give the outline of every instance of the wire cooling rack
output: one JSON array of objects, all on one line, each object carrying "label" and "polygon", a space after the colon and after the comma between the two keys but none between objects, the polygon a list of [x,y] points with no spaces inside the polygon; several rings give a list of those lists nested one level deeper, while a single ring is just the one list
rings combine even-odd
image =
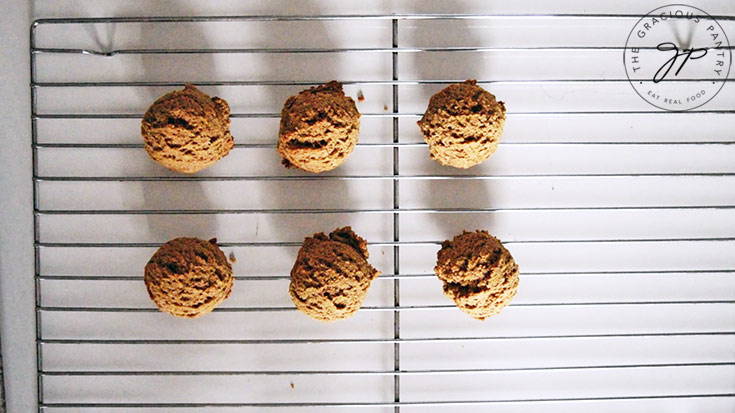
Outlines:
[{"label": "wire cooling rack", "polygon": [[[646,104],[631,89],[620,62],[626,35],[640,15],[426,15],[181,17],[52,19],[37,20],[31,29],[38,373],[39,411],[258,411],[262,410],[337,411],[359,407],[363,411],[554,411],[728,411],[735,404],[735,161],[735,100],[729,79],[720,96],[701,109],[680,113],[662,112]],[[315,322],[295,311],[287,295],[288,273],[303,236],[349,224],[369,242],[372,263],[384,273],[373,284],[363,309],[351,319],[328,325]],[[230,101],[235,150],[216,165],[195,176],[176,175],[149,161],[138,136],[141,114],[155,98],[188,82]],[[360,143],[344,166],[321,176],[283,169],[274,148],[280,107],[289,95],[332,79],[341,80],[363,114]],[[431,160],[415,124],[432,94],[446,85],[472,77],[508,104],[508,120],[502,144],[489,162],[464,172],[442,168]],[[157,311],[146,295],[141,270],[156,247],[172,237],[217,237],[222,248],[235,259],[236,284],[231,298],[207,317],[180,321]],[[467,229],[484,228],[503,239],[521,267],[520,294],[502,314],[482,323],[468,318],[444,298],[432,270],[439,242]],[[730,32],[734,16],[717,16]],[[713,79],[682,79],[683,84]]]}]

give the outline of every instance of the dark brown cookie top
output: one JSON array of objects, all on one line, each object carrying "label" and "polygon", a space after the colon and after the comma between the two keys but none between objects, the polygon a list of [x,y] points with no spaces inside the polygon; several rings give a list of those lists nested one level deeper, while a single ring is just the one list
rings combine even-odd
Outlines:
[{"label": "dark brown cookie top", "polygon": [[450,85],[431,97],[427,110],[418,124],[430,149],[430,157],[445,165],[460,168],[468,168],[487,160],[497,147],[504,127],[506,110],[503,102],[498,102],[495,96],[478,86],[474,80],[468,80],[462,83]]},{"label": "dark brown cookie top", "polygon": [[366,241],[353,232],[350,227],[337,229],[328,235],[319,233],[305,239],[291,272],[291,283],[289,289],[293,302],[298,309],[313,318],[322,321],[332,321],[349,317],[359,309],[371,283],[380,273],[367,262],[368,254]]},{"label": "dark brown cookie top", "polygon": [[443,290],[446,295],[454,300],[459,308],[477,319],[483,319],[497,313],[510,302],[516,293],[519,281],[518,274],[518,267],[510,253],[499,240],[485,231],[472,232],[465,231],[451,240],[445,241],[437,254],[436,274],[444,284]]},{"label": "dark brown cookie top", "polygon": [[151,258],[145,267],[144,280],[150,297],[162,311],[181,317],[196,317],[210,312],[230,295],[234,279],[231,266],[224,254],[217,246],[213,240],[208,242],[200,239],[183,237],[171,240],[162,245]]},{"label": "dark brown cookie top", "polygon": [[277,149],[286,167],[293,167],[316,173],[331,170],[342,164],[354,149],[359,133],[360,115],[353,99],[344,94],[341,83],[332,81],[324,85],[313,87],[287,99],[282,110],[278,144]]},{"label": "dark brown cookie top", "polygon": [[183,90],[171,92],[156,100],[146,112],[141,123],[141,132],[144,142],[144,146],[150,157],[167,168],[184,173],[193,173],[210,166],[229,153],[234,146],[234,140],[230,133],[230,109],[226,101],[217,97],[211,98],[192,85],[187,84]]}]

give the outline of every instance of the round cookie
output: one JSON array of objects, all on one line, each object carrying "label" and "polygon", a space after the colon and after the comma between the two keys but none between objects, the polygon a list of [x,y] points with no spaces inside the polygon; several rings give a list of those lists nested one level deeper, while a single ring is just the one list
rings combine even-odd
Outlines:
[{"label": "round cookie", "polygon": [[506,116],[505,103],[496,101],[495,96],[478,86],[475,80],[468,80],[460,84],[452,84],[431,97],[428,107],[418,124],[430,149],[430,157],[444,165],[459,168],[469,168],[487,160],[497,148],[501,137]]},{"label": "round cookie", "polygon": [[350,317],[361,307],[371,283],[380,273],[367,262],[368,257],[367,242],[352,231],[350,227],[335,229],[328,237],[323,233],[319,233],[305,239],[291,272],[290,294],[297,309],[316,320],[325,321],[333,321]]},{"label": "round cookie", "polygon": [[150,297],[161,311],[180,317],[194,318],[210,312],[230,295],[234,279],[231,266],[224,254],[217,246],[215,240],[207,241],[195,238],[182,237],[168,241],[156,251],[145,267],[144,281]]},{"label": "round cookie", "polygon": [[482,320],[498,313],[508,304],[516,294],[519,283],[518,267],[508,250],[494,237],[487,232],[479,230],[475,232],[466,232],[454,237],[452,241],[446,240],[437,254],[436,274],[444,284],[443,289],[446,296],[454,300],[458,308],[477,319]]},{"label": "round cookie", "polygon": [[277,150],[283,159],[282,163],[288,168],[293,167],[316,173],[332,170],[342,164],[354,149],[358,139],[360,123],[360,115],[353,99],[345,95],[342,89],[342,84],[336,81],[332,81],[324,85],[313,87],[287,99],[282,110]]},{"label": "round cookie", "polygon": [[194,173],[210,166],[228,154],[234,146],[234,140],[230,133],[230,109],[226,101],[217,97],[211,98],[192,85],[187,84],[183,90],[171,92],[156,100],[145,113],[140,127],[145,149],[151,158],[168,169],[185,173]]}]

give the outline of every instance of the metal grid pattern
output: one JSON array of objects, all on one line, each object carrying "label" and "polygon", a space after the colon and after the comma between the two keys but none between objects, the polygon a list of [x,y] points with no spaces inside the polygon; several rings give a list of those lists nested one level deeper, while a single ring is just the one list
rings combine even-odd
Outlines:
[{"label": "metal grid pattern", "polygon": [[[628,157],[639,151],[644,160],[619,166],[530,168],[459,172],[418,166],[407,151],[425,151],[425,144],[404,132],[421,114],[402,97],[418,88],[426,95],[464,77],[432,76],[430,71],[404,76],[402,59],[435,53],[459,60],[469,55],[522,54],[542,62],[548,54],[622,53],[623,47],[608,44],[402,45],[401,25],[465,22],[508,27],[561,22],[584,27],[591,22],[630,25],[639,15],[442,15],[174,17],[53,19],[38,20],[31,29],[31,79],[33,133],[39,411],[265,408],[411,410],[502,407],[583,409],[593,405],[608,409],[682,400],[730,407],[735,393],[710,381],[692,391],[677,391],[675,386],[639,390],[623,386],[610,393],[588,390],[531,393],[541,396],[470,397],[450,387],[445,394],[428,384],[422,397],[420,380],[487,381],[498,375],[521,374],[564,380],[564,374],[593,373],[592,382],[605,387],[607,378],[624,381],[628,370],[652,380],[666,373],[731,380],[735,361],[724,349],[733,347],[733,275],[735,271],[735,165],[727,161],[735,145],[727,127],[735,118],[731,98],[723,98],[724,106],[679,113],[660,112],[639,102],[611,106],[522,108],[508,97],[508,125],[527,122],[550,136],[528,136],[526,129],[508,133],[496,155],[513,149],[583,156],[610,152]],[[125,124],[136,137],[137,107],[73,104],[74,97],[116,96],[132,89],[164,91],[188,81],[206,88],[226,88],[223,98],[253,90],[278,90],[279,98],[332,78],[280,79],[263,76],[228,78],[213,72],[204,77],[163,80],[155,70],[150,78],[102,73],[98,62],[116,58],[157,59],[199,57],[277,56],[318,63],[310,58],[354,55],[378,56],[389,68],[375,76],[340,78],[348,89],[384,90],[384,112],[362,110],[364,123],[380,123],[375,139],[361,137],[354,158],[380,159],[378,167],[341,168],[327,175],[210,168],[214,172],[191,176],[174,175],[159,169],[99,169],[100,163],[86,157],[110,151],[145,157],[141,144],[131,140],[85,139],[98,131],[95,121]],[[218,327],[262,316],[284,327],[275,334],[218,333],[214,338],[198,327],[130,333],[130,323],[174,324],[151,305],[125,302],[140,291],[142,275],[129,271],[163,242],[168,227],[151,239],[114,238],[99,226],[152,225],[217,216],[227,225],[252,218],[314,221],[319,231],[331,229],[331,219],[362,219],[385,230],[383,238],[368,237],[372,255],[383,256],[381,298],[362,307],[360,317],[388,317],[390,328],[379,334],[349,328],[310,335],[291,323],[308,324],[307,318],[289,318],[296,310],[282,300],[270,305],[237,302],[217,309],[210,317],[228,316]],[[429,270],[415,271],[414,256],[430,259],[443,239],[471,225],[502,226],[509,222],[560,220],[576,227],[604,222],[594,231],[575,230],[555,236],[552,224],[548,236],[499,235],[521,264],[521,292],[536,280],[551,291],[543,299],[517,297],[506,314],[525,308],[538,310],[529,320],[549,312],[551,318],[516,331],[501,324],[447,326],[463,317],[440,293]],[[145,45],[140,47],[57,46],[59,35],[91,27],[150,27],[140,38],[147,44],[161,26],[190,28],[197,24],[364,24],[389,33],[373,44],[266,46]],[[390,361],[362,368],[346,355],[347,368],[296,362],[291,369],[267,366],[259,368],[187,367],[152,362],[162,346],[192,356],[188,350],[223,346],[259,351],[319,351],[327,346],[373,346]],[[292,182],[316,190],[368,185],[386,195],[379,201],[330,206],[320,201],[276,205],[256,200],[243,206],[211,205],[181,198],[188,188],[223,184],[216,194],[250,185],[288,185]],[[125,390],[129,378],[144,380],[143,386],[177,386],[177,379],[204,381],[203,389],[215,388],[223,377],[244,386],[257,377],[315,380],[318,396],[283,400],[278,393],[250,397],[156,398],[134,386]],[[583,363],[555,363],[551,353],[541,362],[459,362],[453,368],[438,359],[439,349],[422,359],[427,367],[406,360],[420,346],[475,349],[493,345],[523,348],[536,342],[555,347],[558,342],[593,354]],[[529,88],[628,88],[627,79],[594,72],[585,77],[556,77],[552,66],[549,76],[476,77],[487,89],[522,90]],[[270,239],[227,236],[219,244],[251,263],[266,249],[294,251],[309,232],[288,236],[275,230]],[[591,123],[610,124],[656,125],[675,131],[694,120],[707,125],[701,134],[638,136],[588,132]],[[564,296],[549,283],[556,277],[564,290],[574,283],[603,280],[599,287],[642,284],[648,291],[619,298],[598,293]],[[186,186],[171,203],[134,204],[101,200],[131,185],[158,193]],[[324,392],[338,380],[374,383],[378,394],[347,400]],[[288,272],[242,273],[236,265],[236,281],[256,290],[288,281]],[[490,194],[480,190],[479,201],[462,195],[494,182],[501,188],[515,188],[531,200],[490,202]],[[234,129],[236,153],[274,149],[270,130],[260,132],[266,140],[240,139]],[[278,111],[240,110],[233,104],[233,129],[239,121],[271,122],[279,117]],[[590,263],[576,267],[553,265],[553,254],[565,254],[566,247],[591,255]],[[425,238],[419,227],[427,216],[457,224],[439,236]],[[436,191],[461,188],[420,205],[411,198],[413,182]],[[642,357],[620,355],[595,362],[594,349],[610,346],[630,347]],[[119,352],[129,355],[116,359],[123,367],[99,364],[85,354]],[[533,197],[539,183],[568,192],[570,199]],[[120,287],[122,299],[103,304],[75,291],[97,289],[102,297],[112,298]],[[618,316],[648,320],[648,327],[620,326],[611,320]],[[658,294],[651,290],[659,281],[692,291]],[[124,368],[125,357],[147,357],[152,367]],[[649,361],[652,349],[674,347],[668,361]],[[555,317],[568,317],[582,326],[554,329]],[[526,265],[522,258],[540,254],[552,264]],[[695,157],[695,167],[674,165],[684,155]],[[424,298],[410,295],[419,286],[435,288]],[[571,138],[560,138],[559,118],[569,127]],[[688,349],[697,347],[708,353],[694,361]],[[688,316],[693,320],[677,325],[662,320]],[[601,328],[593,327],[583,314],[600,317]],[[643,223],[641,232],[621,223],[631,220]],[[64,263],[88,257],[89,267]],[[103,234],[85,239],[76,228]],[[421,328],[416,315],[437,323]],[[616,267],[610,253],[629,261]],[[651,161],[672,154],[671,162]],[[716,16],[729,24],[734,16]],[[227,394],[241,392],[234,384]]]}]

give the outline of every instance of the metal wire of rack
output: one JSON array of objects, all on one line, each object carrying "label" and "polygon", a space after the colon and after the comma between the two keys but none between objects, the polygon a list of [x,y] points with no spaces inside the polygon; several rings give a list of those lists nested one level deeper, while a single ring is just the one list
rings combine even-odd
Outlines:
[{"label": "metal wire of rack", "polygon": [[[415,15],[165,17],[41,19],[31,27],[31,73],[39,411],[190,409],[372,409],[376,411],[533,407],[583,411],[593,403],[596,408],[660,408],[689,400],[692,406],[732,406],[733,346],[733,277],[735,270],[735,166],[731,163],[735,141],[728,135],[735,113],[730,99],[712,109],[670,113],[627,102],[597,109],[560,105],[560,109],[516,106],[509,98],[508,124],[528,122],[540,131],[560,130],[557,119],[583,138],[526,139],[528,130],[508,131],[496,157],[512,149],[570,155],[550,168],[512,170],[512,159],[499,167],[466,174],[426,166],[425,144],[406,130],[421,115],[411,99],[463,78],[431,76],[431,71],[404,76],[403,56],[446,54],[454,61],[469,54],[524,53],[537,60],[552,53],[612,53],[624,49],[615,45],[423,45],[399,43],[403,26],[466,21],[515,25],[525,21],[585,26],[590,21],[628,24],[641,16],[606,14],[510,15]],[[218,72],[168,81],[153,69],[138,77],[98,62],[127,57],[152,60],[203,56],[283,56],[321,65],[313,57],[357,55],[377,56],[379,74],[342,80],[348,90],[370,89],[380,96],[363,116],[364,128],[375,132],[358,144],[356,167],[316,176],[247,164],[264,158],[249,151],[272,150],[271,131],[257,133],[267,139],[249,139],[258,128],[278,118],[276,102],[301,88],[326,81],[307,69],[306,79],[286,80],[255,75],[256,80],[221,80]],[[235,99],[232,125],[248,137],[236,140],[234,162],[199,175],[182,177],[150,166],[135,138],[140,102],[187,81],[203,87],[231,88],[226,100],[243,88],[274,91],[266,113]],[[363,220],[372,254],[386,269],[357,317],[342,326],[313,326],[284,300],[288,261],[302,237],[344,220]],[[449,229],[424,234],[429,217],[459,225],[491,225],[521,263],[522,291],[503,319],[477,326],[444,300],[430,270],[432,255]],[[237,253],[236,280],[261,294],[236,290],[228,303],[192,326],[158,313],[145,295],[137,268],[169,235],[185,235],[191,222],[204,237],[207,231],[223,232],[219,245]],[[265,46],[181,47],[174,36],[160,37],[171,46],[106,48],[74,44],[80,38],[64,34],[81,28],[150,27],[139,34],[144,44],[157,36],[163,24],[179,35],[197,24],[244,24],[269,25],[362,24],[373,33],[385,32],[375,42],[359,40],[357,46],[300,45],[280,47],[278,38]],[[594,72],[586,77],[488,76],[477,81],[491,88],[606,86],[626,88],[628,80]],[[683,136],[597,138],[588,132],[589,122],[605,124],[618,132],[610,118],[682,131]],[[309,187],[298,193],[292,186],[279,190],[280,205],[246,192],[291,183]],[[378,201],[340,199],[339,192],[359,184],[380,195]],[[632,158],[637,151],[645,154],[642,162],[597,166],[611,152]],[[238,190],[247,194],[217,205],[199,201]],[[495,192],[515,189],[531,200],[495,199]],[[683,131],[692,118],[707,124],[701,136]],[[563,198],[533,196],[542,187],[559,187]],[[644,286],[643,291],[616,298],[617,286]],[[107,139],[100,123],[129,130]],[[540,388],[539,381],[568,381],[571,387]],[[576,229],[559,235],[555,220]],[[426,201],[415,193],[449,193]],[[231,230],[239,224],[254,226],[254,233]],[[277,222],[305,231],[285,234]],[[563,161],[591,156],[591,165]],[[144,91],[140,100],[125,95],[131,89]],[[221,219],[220,227],[200,224],[206,219]],[[663,281],[677,290],[653,291]],[[507,362],[492,353],[513,351]],[[629,328],[614,321],[643,320]],[[256,262],[271,251],[274,256],[261,265]],[[531,383],[525,392],[507,388]],[[714,16],[730,24],[735,16]],[[713,79],[679,79],[683,82],[705,82]],[[271,232],[258,235],[259,222]],[[686,377],[696,377],[703,385],[693,385]],[[543,312],[512,316],[522,310]],[[548,224],[547,234],[533,229]],[[88,97],[93,104],[71,102]],[[688,155],[695,161],[677,166]],[[465,194],[480,189],[477,199]],[[113,112],[102,98],[110,97]]]}]

